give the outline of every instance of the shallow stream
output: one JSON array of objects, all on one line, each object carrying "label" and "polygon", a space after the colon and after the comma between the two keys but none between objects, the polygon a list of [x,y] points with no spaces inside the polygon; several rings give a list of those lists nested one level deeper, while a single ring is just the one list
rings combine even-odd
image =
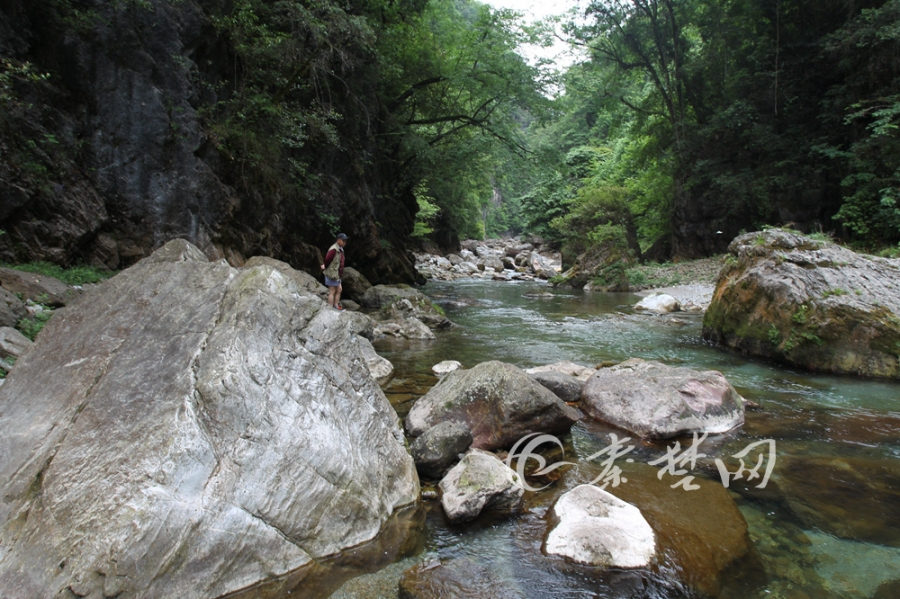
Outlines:
[{"label": "shallow stream", "polygon": [[[428,284],[424,289],[459,327],[438,333],[435,341],[378,340],[375,349],[394,364],[397,374],[384,390],[401,417],[436,381],[430,366],[450,358],[470,367],[487,360],[501,360],[524,368],[566,360],[589,366],[636,357],[722,372],[744,397],[760,405],[761,410],[747,412],[745,426],[726,435],[710,436],[702,447],[709,457],[697,463],[691,474],[721,485],[712,458],[734,454],[755,440],[774,439],[777,455],[771,481],[765,489],[733,485],[729,492],[748,525],[752,549],[740,566],[726,571],[714,596],[732,599],[769,598],[895,598],[900,591],[900,384],[859,378],[816,375],[757,361],[710,346],[701,339],[701,315],[648,316],[631,313],[638,296],[549,289],[540,283],[457,282]],[[690,587],[676,583],[686,575],[661,568],[636,582],[626,573],[602,574],[545,557],[540,548],[547,527],[546,512],[561,492],[589,479],[599,466],[584,460],[609,443],[610,428],[583,420],[564,437],[565,459],[579,464],[545,490],[527,497],[527,512],[517,517],[453,527],[446,521],[437,502],[425,502],[414,518],[413,534],[378,563],[353,563],[340,569],[340,579],[349,579],[330,597],[397,597],[397,583],[403,571],[416,564],[466,558],[482,567],[515,597],[543,598],[702,596]],[[636,443],[635,468],[665,455],[667,444]],[[526,298],[525,294],[551,292],[552,298]],[[666,489],[666,494],[688,493],[681,488]]]}]

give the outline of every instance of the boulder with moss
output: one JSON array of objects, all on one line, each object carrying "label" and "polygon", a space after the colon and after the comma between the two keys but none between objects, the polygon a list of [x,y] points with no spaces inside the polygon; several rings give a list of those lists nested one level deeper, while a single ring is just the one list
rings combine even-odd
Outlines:
[{"label": "boulder with moss", "polygon": [[377,319],[383,321],[399,321],[410,318],[415,318],[422,322],[432,329],[441,329],[451,327],[452,323],[446,316],[441,308],[433,303],[425,294],[407,285],[400,284],[396,285],[378,285],[369,288],[359,300],[360,304],[369,308],[378,308]]},{"label": "boulder with moss", "polygon": [[751,355],[763,357],[811,370],[881,377],[900,377],[900,260],[866,256],[829,242],[778,229],[741,235],[730,244],[728,256],[718,278],[714,295],[703,321],[704,338]]}]

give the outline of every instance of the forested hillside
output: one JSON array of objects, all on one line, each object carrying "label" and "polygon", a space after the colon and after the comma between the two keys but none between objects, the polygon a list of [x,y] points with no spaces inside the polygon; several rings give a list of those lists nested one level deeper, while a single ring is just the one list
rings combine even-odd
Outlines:
[{"label": "forested hillside", "polygon": [[797,1],[793,0],[606,0],[590,2],[582,19],[566,27],[572,42],[583,49],[587,59],[564,73],[564,94],[554,103],[555,118],[529,129],[529,143],[542,168],[529,170],[534,176],[521,178],[515,193],[528,228],[568,243],[570,258],[592,245],[613,242],[654,259],[699,257],[721,252],[740,230],[755,230],[769,224],[784,224],[808,231],[829,233],[872,249],[900,241],[900,148],[897,127],[900,117],[900,2]]},{"label": "forested hillside", "polygon": [[514,51],[524,42],[546,37],[547,30],[524,26],[516,14],[468,0],[0,0],[0,231],[0,260],[124,267],[175,236],[190,239],[211,256],[237,261],[263,253],[312,271],[336,231],[351,235],[354,263],[375,282],[416,279],[408,247],[428,237],[448,249],[463,237],[535,232],[562,246],[568,262],[589,249],[612,248],[626,259],[690,258],[720,252],[737,233],[773,223],[824,232],[873,248],[896,244],[900,237],[900,145],[896,129],[900,113],[900,0],[856,2],[841,0],[607,0],[590,2],[571,22],[561,21],[562,36],[583,51],[583,59],[557,76],[529,64]]}]

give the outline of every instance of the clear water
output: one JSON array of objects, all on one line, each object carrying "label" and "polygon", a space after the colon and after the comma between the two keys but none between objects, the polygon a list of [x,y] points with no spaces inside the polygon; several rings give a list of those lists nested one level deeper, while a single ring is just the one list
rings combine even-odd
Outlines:
[{"label": "clear water", "polygon": [[[747,522],[755,553],[753,569],[725,576],[718,597],[740,599],[771,597],[791,599],[899,597],[900,579],[900,383],[811,374],[752,359],[712,347],[701,339],[701,315],[650,316],[631,313],[638,296],[627,294],[595,294],[549,289],[541,283],[458,282],[429,284],[424,289],[459,327],[438,333],[435,341],[378,340],[375,348],[395,365],[396,375],[384,390],[401,416],[436,382],[430,367],[444,360],[457,360],[467,368],[488,360],[501,360],[524,368],[566,360],[589,366],[636,357],[722,372],[744,397],[761,405],[761,411],[748,411],[744,428],[712,439],[704,448],[712,456],[733,454],[754,440],[770,438],[777,442],[778,459],[773,479],[781,481],[771,493],[742,490],[731,494]],[[698,595],[671,583],[663,569],[635,581],[626,573],[602,574],[547,558],[539,549],[548,524],[542,516],[560,493],[575,484],[571,477],[528,499],[529,512],[515,519],[484,520],[465,526],[449,526],[436,502],[426,502],[417,514],[409,547],[379,562],[345,568],[333,580],[352,579],[339,588],[320,592],[316,596],[349,597],[396,597],[400,572],[417,563],[464,557],[481,564],[515,596],[540,598],[625,597],[681,597]],[[608,443],[608,427],[583,421],[564,438],[567,459],[579,462]],[[666,445],[645,443],[633,454],[645,462],[664,454]],[[719,482],[708,462],[691,473]],[[523,294],[552,292],[552,299],[524,298]]]}]

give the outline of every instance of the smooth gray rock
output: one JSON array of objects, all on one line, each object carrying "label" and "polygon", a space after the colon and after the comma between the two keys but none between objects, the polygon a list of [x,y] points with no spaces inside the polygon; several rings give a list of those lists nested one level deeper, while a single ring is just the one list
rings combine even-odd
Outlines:
[{"label": "smooth gray rock", "polygon": [[431,478],[441,478],[448,468],[459,459],[459,455],[466,452],[472,444],[473,438],[470,430],[464,423],[452,421],[445,421],[430,428],[413,442],[410,447],[410,452],[419,472]]},{"label": "smooth gray rock", "polygon": [[351,311],[359,311],[361,307],[359,304],[352,300],[346,299],[342,297],[340,303],[342,307],[346,310]]},{"label": "smooth gray rock", "polygon": [[546,371],[542,371],[530,375],[539,383],[554,393],[558,397],[565,402],[572,403],[580,401],[582,391],[584,387],[584,382],[573,376],[558,372]]},{"label": "smooth gray rock", "polygon": [[722,374],[716,371],[701,371],[667,366],[658,362],[631,359],[615,366],[599,370],[587,380],[582,394],[581,409],[590,416],[646,438],[665,438],[694,433],[722,433],[744,423],[744,411],[742,399]]},{"label": "smooth gray rock", "polygon": [[26,317],[27,313],[23,302],[14,294],[0,287],[0,326],[9,327],[14,327],[21,319]]},{"label": "smooth gray rock", "polygon": [[11,358],[16,359],[24,353],[33,343],[32,341],[13,328],[9,327],[0,327],[0,358]]},{"label": "smooth gray rock", "polygon": [[441,377],[445,376],[451,372],[458,370],[463,366],[460,362],[453,360],[445,360],[433,366],[431,370],[436,376]]},{"label": "smooth gray rock", "polygon": [[553,516],[560,521],[548,535],[545,546],[546,552],[552,555],[559,555],[579,564],[616,568],[640,568],[649,566],[655,559],[657,546],[653,530],[638,508],[593,485],[582,484],[562,495],[553,507]]},{"label": "smooth gray rock", "polygon": [[370,342],[364,338],[360,338],[356,340],[360,349],[360,353],[364,360],[372,376],[379,385],[383,385],[389,381],[393,375],[394,371],[394,367],[390,361],[378,355]]},{"label": "smooth gray rock", "polygon": [[194,245],[174,240],[132,268],[107,281],[84,300],[54,316],[32,348],[22,356],[0,391],[0,562],[0,585],[9,599],[58,596],[207,598],[223,596],[372,539],[394,511],[417,500],[418,481],[393,409],[369,373],[347,314],[323,308],[325,303],[269,265],[235,270],[222,261],[210,264]]},{"label": "smooth gray rock", "polygon": [[7,268],[0,268],[0,284],[8,293],[19,294],[25,299],[30,299],[36,302],[55,307],[64,306],[75,298],[80,292],[54,277]]},{"label": "smooth gray rock", "polygon": [[412,317],[399,320],[395,320],[379,322],[375,329],[375,335],[378,336],[390,335],[396,337],[410,339],[418,339],[431,340],[435,339],[434,333],[423,323],[417,319]]},{"label": "smooth gray rock", "polygon": [[554,394],[515,366],[496,361],[481,363],[472,369],[452,372],[442,379],[425,395],[416,401],[406,419],[407,431],[413,436],[418,436],[441,421],[454,420],[465,422],[472,432],[474,439],[473,446],[482,449],[493,449],[510,447],[524,435],[534,432],[550,433],[568,431],[580,417],[580,413],[563,402]]},{"label": "smooth gray rock", "polygon": [[496,513],[515,513],[521,508],[524,494],[524,486],[516,473],[492,453],[472,448],[447,474],[438,484],[442,494],[441,503],[448,518],[454,522],[462,522],[474,519],[487,510]]},{"label": "smooth gray rock", "polygon": [[254,256],[247,260],[243,266],[245,268],[251,268],[257,266],[268,266],[273,268],[295,281],[300,288],[321,297],[326,297],[328,292],[326,286],[313,276],[305,272],[293,269],[288,263],[270,257],[260,256]]},{"label": "smooth gray rock", "polygon": [[816,240],[788,231],[775,229],[738,236],[729,246],[729,256],[720,272],[712,300],[704,316],[703,337],[742,352],[818,371],[896,378],[900,377],[900,260],[866,256],[829,242]]}]

